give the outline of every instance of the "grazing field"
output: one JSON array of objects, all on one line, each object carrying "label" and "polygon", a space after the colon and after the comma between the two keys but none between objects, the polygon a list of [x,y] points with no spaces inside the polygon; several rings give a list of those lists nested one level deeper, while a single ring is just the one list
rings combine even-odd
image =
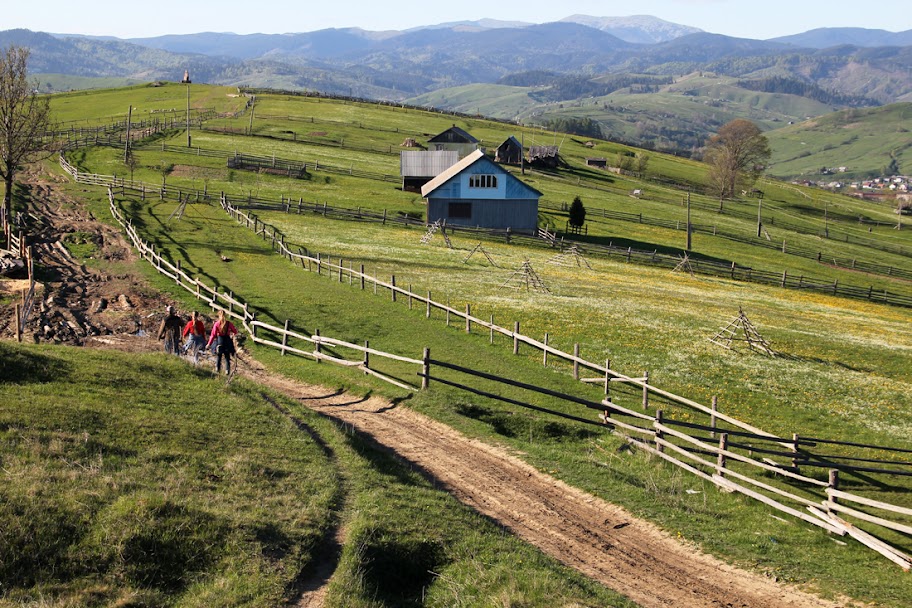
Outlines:
[{"label": "grazing field", "polygon": [[[569,351],[578,343],[583,356],[635,377],[648,369],[651,383],[704,403],[716,395],[722,412],[781,436],[793,433],[910,449],[909,431],[912,426],[912,310],[714,278],[587,256],[591,269],[556,258],[559,250],[481,240],[497,267],[478,254],[464,260],[480,240],[456,235],[450,250],[439,235],[422,246],[423,229],[333,220],[314,215],[257,211],[261,219],[281,229],[289,243],[357,266],[442,301],[508,327],[519,320],[522,332]],[[256,357],[285,374],[332,387],[388,395],[472,435],[510,447],[537,467],[659,523],[662,527],[725,559],[828,593],[886,606],[903,606],[912,588],[886,561],[852,541],[842,545],[798,522],[773,519],[771,510],[625,449],[623,441],[607,433],[439,385],[411,394],[346,369],[289,357],[254,346]],[[598,401],[603,387],[574,382],[569,366],[552,360],[544,369],[540,353],[527,348],[514,357],[506,337],[490,342],[488,333],[447,323],[440,311],[425,320],[425,310],[334,278],[294,266],[213,203],[190,201],[178,218],[176,201],[118,195],[118,202],[143,235],[164,255],[194,274],[242,297],[261,318],[279,326],[289,319],[295,327],[416,358],[428,346],[436,357],[514,379],[535,382]],[[763,222],[770,235],[756,240],[755,199],[723,203],[701,192],[704,168],[692,161],[654,154],[643,177],[621,176],[583,168],[583,157],[626,150],[615,143],[596,142],[594,150],[568,136],[555,135],[568,166],[553,172],[528,172],[524,178],[557,205],[579,194],[587,207],[638,213],[658,219],[687,222],[682,203],[690,186],[694,223],[744,235],[739,241],[702,231],[695,236],[692,255],[910,294],[910,282],[897,277],[835,267],[767,248],[774,241],[908,270],[910,231],[893,229],[889,209],[764,179]],[[338,140],[396,150],[405,134],[433,134],[452,125],[453,119],[409,110],[264,94],[254,114],[221,121],[236,133],[194,133],[194,144],[230,155],[234,149],[306,161],[349,162],[385,173],[396,173],[396,156],[295,141],[286,132],[306,116],[346,123],[315,128]],[[309,181],[227,169],[219,157],[159,151],[161,144],[178,145],[185,133],[174,133],[137,147],[136,179],[173,188],[297,200],[414,213],[422,202],[388,182],[313,172]],[[585,243],[617,243],[647,250],[681,251],[684,231],[629,221],[604,220],[591,212]],[[740,306],[778,353],[776,357],[718,347],[707,340],[737,315]],[[877,482],[846,476],[849,489],[910,508],[907,477],[879,477]],[[90,148],[67,155],[82,171],[124,175],[123,155],[112,148]],[[552,291],[546,294],[504,286],[526,259]],[[457,123],[493,147],[514,131],[507,125],[459,119]],[[111,217],[102,190],[71,184],[97,217]],[[414,385],[415,367],[391,362],[380,370]],[[541,224],[563,230],[566,213],[542,206]],[[615,403],[632,408],[640,397],[636,390],[611,387]],[[149,270],[150,280],[193,307],[195,300]],[[573,410],[543,397],[528,397],[529,404]],[[908,552],[912,542],[898,534],[888,540]],[[632,189],[643,189],[645,197],[631,198]],[[250,122],[254,135],[241,135]],[[669,410],[685,422],[687,413]]]}]

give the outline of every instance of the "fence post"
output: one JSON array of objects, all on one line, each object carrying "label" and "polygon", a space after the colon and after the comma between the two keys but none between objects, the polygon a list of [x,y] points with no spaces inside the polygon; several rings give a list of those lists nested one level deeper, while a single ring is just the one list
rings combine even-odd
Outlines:
[{"label": "fence post", "polygon": [[408,308],[410,311],[413,307],[412,300],[413,293],[412,292],[412,287],[411,283],[409,283],[407,289],[407,300]]},{"label": "fence post", "polygon": [[290,325],[290,320],[286,319],[284,326],[284,330],[282,340],[281,356],[285,356],[287,344],[288,333]]},{"label": "fence post", "polygon": [[339,262],[339,283],[343,282],[343,280],[344,260],[340,257]]},{"label": "fence post", "polygon": [[470,304],[467,303],[466,306],[466,333],[470,333],[471,331],[470,308]]},{"label": "fence post", "polygon": [[[829,472],[827,489],[838,490],[839,482],[839,473],[837,469],[831,469]],[[827,512],[829,513],[833,511],[832,506],[837,503],[837,499],[829,492],[827,492],[828,498],[826,508]]]},{"label": "fence post", "polygon": [[545,347],[543,350],[543,366],[547,366],[548,360],[548,352],[549,336],[549,332],[545,332],[543,343]]},{"label": "fence post", "polygon": [[660,452],[664,452],[664,447],[660,444],[663,437],[662,431],[658,428],[663,422],[663,410],[656,410],[655,427],[655,437],[656,449]]},{"label": "fence post", "polygon": [[[711,401],[711,409],[710,426],[714,429],[716,428],[716,415],[718,404],[718,397],[714,395]],[[711,432],[711,437],[715,437],[715,429]]]},{"label": "fence post", "polygon": [[365,369],[369,368],[369,354],[367,350],[369,347],[369,341],[365,339],[364,345],[365,351],[364,353],[363,364],[362,364]]},{"label": "fence post", "polygon": [[365,284],[364,265],[360,263],[360,286],[361,290],[365,290]]},{"label": "fence post", "polygon": [[429,290],[427,291],[426,308],[426,318],[430,319],[431,313],[431,291]]},{"label": "fence post", "polygon": [[792,459],[791,463],[793,468],[798,471],[799,467],[797,463],[798,452],[799,436],[797,433],[793,433],[792,451],[795,455]]},{"label": "fence post", "polygon": [[391,275],[391,294],[392,302],[396,302],[396,284],[395,275]]},{"label": "fence post", "polygon": [[719,451],[717,457],[717,461],[716,472],[720,477],[724,477],[724,471],[726,464],[726,457],[724,453],[727,449],[728,445],[728,433],[721,433],[719,439],[719,446],[718,444]]},{"label": "fence post", "polygon": [[644,374],[643,397],[642,401],[643,409],[644,411],[648,409],[649,399],[649,390],[648,386],[649,382],[649,372],[645,370]]},{"label": "fence post", "polygon": [[518,336],[520,329],[520,325],[519,321],[514,321],[513,344],[513,354],[518,356],[519,352],[519,343]]},{"label": "fence post", "polygon": [[[318,356],[321,352],[321,345],[319,340],[320,336],[320,330],[315,328],[313,336],[315,339],[315,352]],[[317,363],[321,362],[320,361],[319,355],[316,359]]]},{"label": "fence post", "polygon": [[422,368],[422,377],[421,388],[422,390],[427,389],[429,385],[430,365],[430,350],[427,346],[423,349]]},{"label": "fence post", "polygon": [[353,263],[354,262],[350,261],[349,266],[349,285],[352,286],[353,284],[353,277],[354,279],[353,270]]},{"label": "fence post", "polygon": [[15,306],[15,330],[17,342],[22,343],[22,310],[21,306],[18,302]]},{"label": "fence post", "polygon": [[493,344],[494,342],[494,316],[492,313],[490,316],[490,343]]},{"label": "fence post", "polygon": [[605,366],[604,391],[606,399],[610,399],[609,395],[610,393],[610,378],[609,374],[610,366],[610,359],[606,359]]},{"label": "fence post", "polygon": [[573,365],[573,378],[578,381],[580,377],[579,372],[579,361],[580,347],[578,342],[574,344],[573,354],[574,358]]}]

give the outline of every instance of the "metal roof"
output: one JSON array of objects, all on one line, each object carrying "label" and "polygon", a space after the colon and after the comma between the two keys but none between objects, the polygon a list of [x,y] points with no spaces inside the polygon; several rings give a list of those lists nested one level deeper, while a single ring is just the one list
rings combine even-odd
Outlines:
[{"label": "metal roof", "polygon": [[404,177],[435,177],[459,161],[459,152],[443,150],[441,151],[402,151],[400,159],[400,174]]}]

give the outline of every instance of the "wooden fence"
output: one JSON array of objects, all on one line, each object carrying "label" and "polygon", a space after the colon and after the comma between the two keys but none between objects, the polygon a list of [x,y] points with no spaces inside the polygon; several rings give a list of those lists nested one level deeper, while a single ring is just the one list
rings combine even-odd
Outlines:
[{"label": "wooden fence", "polygon": [[[141,238],[130,220],[125,218],[115,203],[113,189],[108,189],[109,207],[114,218],[123,228],[134,247],[143,259],[147,260],[159,273],[167,277],[200,300],[204,301],[214,310],[219,310],[239,322],[254,343],[278,349],[283,354],[293,354],[358,369],[364,373],[372,375],[403,389],[412,390],[417,388],[394,379],[370,367],[369,362],[371,355],[391,360],[421,365],[423,361],[364,346],[321,335],[318,330],[311,336],[290,329],[291,322],[286,320],[284,327],[278,327],[256,319],[255,313],[250,310],[247,304],[228,291],[219,292],[217,288],[208,286],[202,281],[187,274],[181,267],[180,262],[172,263]],[[357,352],[361,358],[356,360],[345,359],[322,351],[326,348],[341,348]],[[299,344],[307,344],[307,350]]]},{"label": "wooden fence", "polygon": [[[423,303],[429,317],[433,308],[464,320],[469,333],[473,324],[512,339],[514,353],[519,353],[520,343],[542,351],[545,366],[550,355],[571,363],[576,379],[591,383],[594,379],[580,377],[581,368],[599,372],[607,396],[601,401],[593,401],[432,359],[428,347],[419,359],[394,354],[330,337],[293,331],[288,320],[283,328],[258,321],[245,303],[229,292],[222,293],[185,273],[178,264],[172,264],[141,239],[114,203],[113,190],[109,190],[110,210],[142,256],[160,272],[209,305],[240,321],[253,342],[289,353],[356,369],[408,390],[417,388],[387,376],[369,367],[369,356],[373,355],[420,366],[421,388],[427,388],[433,381],[506,402],[590,425],[599,425],[623,436],[628,443],[663,459],[726,490],[739,492],[775,509],[836,534],[848,534],[907,570],[912,562],[911,557],[841,518],[840,514],[907,535],[912,533],[912,525],[906,521],[895,521],[861,510],[865,508],[911,517],[912,510],[843,491],[838,488],[838,470],[831,469],[827,481],[801,474],[799,467],[809,464],[808,448],[822,440],[778,437],[719,412],[715,398],[711,408],[650,384],[648,374],[635,378],[581,358],[577,345],[571,355],[548,344],[520,334],[518,322],[509,330],[461,311],[397,286],[393,277],[388,284],[346,265],[293,252],[265,228],[259,231],[283,255],[320,273],[325,268],[328,275],[364,289],[369,285],[388,290],[392,299]],[[597,419],[528,404],[512,396],[504,397],[432,372],[437,367],[510,387],[523,389],[550,396],[562,402],[601,412]],[[611,401],[610,386],[619,381],[642,393],[642,411],[626,408]],[[703,425],[679,420],[666,415],[651,399],[708,416],[709,424]],[[357,351],[361,359],[345,359],[322,349],[341,348]],[[223,196],[222,203],[237,221],[251,226],[250,217],[226,204]],[[762,480],[744,472],[750,467],[758,469]],[[718,439],[717,443],[707,439],[706,434]],[[785,484],[768,480],[771,475]]]}]

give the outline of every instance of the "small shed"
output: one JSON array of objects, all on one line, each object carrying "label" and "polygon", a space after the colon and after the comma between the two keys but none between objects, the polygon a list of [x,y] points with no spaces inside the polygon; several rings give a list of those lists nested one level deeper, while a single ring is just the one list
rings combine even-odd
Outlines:
[{"label": "small shed", "polygon": [[454,151],[442,150],[438,151],[400,151],[400,171],[402,179],[402,191],[420,192],[422,186],[457,162],[459,158],[458,152]]},{"label": "small shed", "polygon": [[496,149],[495,156],[495,162],[505,164],[518,165],[522,163],[523,149],[522,145],[514,136],[510,136]]},{"label": "small shed", "polygon": [[427,203],[427,223],[443,220],[450,224],[499,229],[509,228],[514,231],[533,233],[538,227],[538,202],[542,193],[521,181],[489,158],[481,150],[476,150],[423,186],[421,192]]},{"label": "small shed", "polygon": [[428,149],[439,151],[446,150],[458,152],[461,159],[479,148],[479,141],[463,129],[453,125],[452,127],[428,140]]},{"label": "small shed", "polygon": [[607,169],[607,158],[586,158],[586,166],[602,169]]},{"label": "small shed", "polygon": [[557,168],[559,164],[559,150],[558,146],[530,146],[527,159],[531,166],[535,166],[549,168]]}]

